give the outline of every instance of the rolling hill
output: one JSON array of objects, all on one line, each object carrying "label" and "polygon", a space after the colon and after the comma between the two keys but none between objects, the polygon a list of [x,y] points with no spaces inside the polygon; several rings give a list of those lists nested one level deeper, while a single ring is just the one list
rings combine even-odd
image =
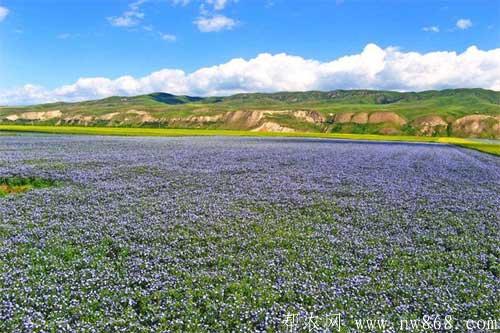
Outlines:
[{"label": "rolling hill", "polygon": [[405,92],[362,90],[338,90],[326,92],[319,91],[239,94],[226,97],[201,97],[179,96],[163,93],[158,93],[129,97],[116,96],[98,100],[70,103],[55,103],[30,106],[0,108],[0,123],[5,124],[67,125],[172,128],[197,128],[287,132],[300,131],[378,134],[403,134],[407,135],[500,138],[500,92],[481,89],[450,89],[438,91]]}]

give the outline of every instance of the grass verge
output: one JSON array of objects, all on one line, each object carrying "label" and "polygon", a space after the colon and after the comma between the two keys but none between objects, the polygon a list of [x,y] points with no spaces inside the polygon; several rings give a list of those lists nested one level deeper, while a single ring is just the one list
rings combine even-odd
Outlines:
[{"label": "grass verge", "polygon": [[11,194],[16,194],[25,192],[35,188],[44,188],[52,186],[56,183],[51,180],[42,179],[37,177],[0,177],[0,197],[2,197]]},{"label": "grass verge", "polygon": [[0,131],[11,132],[26,132],[56,134],[97,135],[126,136],[163,136],[167,137],[178,136],[238,136],[243,137],[247,136],[258,137],[292,137],[315,138],[356,140],[383,141],[420,142],[451,144],[500,156],[500,144],[477,142],[462,138],[448,137],[432,137],[385,135],[359,134],[331,133],[299,132],[286,133],[278,132],[259,132],[232,130],[183,129],[164,129],[142,128],[100,127],[58,126],[15,125],[0,125]]}]

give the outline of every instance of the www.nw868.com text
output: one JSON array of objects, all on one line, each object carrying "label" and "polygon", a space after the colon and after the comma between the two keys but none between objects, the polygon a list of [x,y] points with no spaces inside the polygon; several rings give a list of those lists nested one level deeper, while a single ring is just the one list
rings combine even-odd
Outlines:
[{"label": "www.nw868.com text", "polygon": [[350,328],[354,329],[361,332],[386,331],[412,332],[429,331],[450,331],[474,332],[478,331],[487,332],[495,332],[500,330],[500,319],[493,318],[481,319],[457,319],[450,315],[443,316],[437,315],[426,315],[421,318],[390,320],[382,318],[371,318],[343,319],[341,314],[331,314],[322,316],[302,314],[287,314],[283,320],[282,324],[286,332],[317,332],[321,331],[340,332]]}]

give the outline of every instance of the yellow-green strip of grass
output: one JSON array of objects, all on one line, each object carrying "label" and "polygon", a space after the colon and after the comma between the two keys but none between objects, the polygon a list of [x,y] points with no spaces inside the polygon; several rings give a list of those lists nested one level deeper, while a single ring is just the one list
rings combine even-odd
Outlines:
[{"label": "yellow-green strip of grass", "polygon": [[359,134],[331,133],[299,132],[284,133],[282,132],[260,132],[233,130],[184,129],[164,129],[142,128],[106,127],[57,126],[18,125],[0,125],[0,131],[15,132],[26,132],[56,134],[127,136],[163,136],[167,137],[184,136],[238,136],[267,137],[293,137],[316,138],[356,140],[385,141],[422,142],[452,144],[496,155],[500,155],[500,145],[495,143],[485,143],[473,141],[464,138],[446,137],[426,137]]},{"label": "yellow-green strip of grass", "polygon": [[476,150],[480,151],[494,155],[500,156],[500,145],[498,144],[493,144],[473,143],[466,143],[464,144],[457,144],[458,146],[462,146],[462,147]]}]

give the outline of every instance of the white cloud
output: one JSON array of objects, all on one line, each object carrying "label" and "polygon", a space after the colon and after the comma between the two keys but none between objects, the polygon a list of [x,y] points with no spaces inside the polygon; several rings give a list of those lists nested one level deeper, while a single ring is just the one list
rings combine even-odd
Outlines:
[{"label": "white cloud", "polygon": [[170,42],[175,42],[177,39],[178,38],[174,35],[170,34],[160,33],[160,36],[162,40]]},{"label": "white cloud", "polygon": [[44,102],[55,101],[56,99],[52,91],[49,91],[40,86],[29,84],[27,84],[21,87],[5,91],[0,91],[0,105],[24,105]]},{"label": "white cloud", "polygon": [[[222,10],[231,2],[236,2],[239,0],[202,0],[202,7],[205,3],[206,4],[210,6],[215,10]],[[191,0],[171,0],[171,1],[174,5],[178,5],[185,6],[192,2]]]},{"label": "white cloud", "polygon": [[213,6],[214,10],[223,10],[230,1],[231,0],[206,0],[206,3]]},{"label": "white cloud", "polygon": [[133,10],[139,10],[140,6],[147,2],[148,1],[150,0],[138,0],[134,2],[129,5],[129,7]]},{"label": "white cloud", "polygon": [[473,25],[471,20],[469,19],[459,19],[456,23],[456,27],[462,30],[470,29],[469,28]]},{"label": "white cloud", "polygon": [[138,24],[138,20],[132,17],[128,16],[122,16],[120,17],[108,17],[108,20],[111,25],[118,27],[130,27],[134,26]]},{"label": "white cloud", "polygon": [[[199,17],[193,21],[193,22],[201,32],[216,32],[224,30],[230,30],[235,27],[238,23],[237,21],[222,14],[219,12],[226,8],[228,4],[232,2],[235,3],[239,0],[199,0],[200,5],[199,8]],[[191,0],[170,0],[173,5],[180,5],[185,6],[193,1]]]},{"label": "white cloud", "polygon": [[184,6],[188,5],[191,1],[192,0],[171,0],[171,2],[175,5],[180,5]]},{"label": "white cloud", "polygon": [[432,32],[436,33],[440,31],[440,28],[437,26],[426,26],[428,27],[423,27],[422,30],[426,32]]},{"label": "white cloud", "polygon": [[148,0],[139,0],[134,2],[129,5],[129,10],[125,11],[121,16],[113,17],[108,17],[107,19],[110,24],[117,27],[132,27],[138,25],[144,18],[144,13],[140,11],[140,6]]},{"label": "white cloud", "polygon": [[216,32],[224,30],[231,30],[237,23],[236,21],[230,18],[223,15],[214,15],[209,17],[204,16],[200,17],[194,21],[198,28],[202,32]]},{"label": "white cloud", "polygon": [[0,7],[0,22],[4,21],[6,17],[7,17],[10,12],[8,8],[1,6]]},{"label": "white cloud", "polygon": [[354,89],[383,89],[405,91],[419,91],[433,89],[479,87],[500,91],[500,48],[489,50],[481,50],[473,45],[462,53],[443,51],[425,53],[405,52],[393,47],[381,48],[374,44],[368,44],[360,53],[346,56],[327,62],[284,54],[272,54],[264,53],[248,60],[237,58],[216,66],[202,68],[191,73],[176,69],[164,69],[140,78],[125,76],[113,79],[99,77],[95,78],[81,78],[74,83],[51,90],[32,85],[6,91],[0,91],[0,105],[29,104],[61,100],[72,101],[103,98],[114,95],[133,95],[157,92],[205,96],[212,95],[226,95],[244,92],[261,92]]}]

